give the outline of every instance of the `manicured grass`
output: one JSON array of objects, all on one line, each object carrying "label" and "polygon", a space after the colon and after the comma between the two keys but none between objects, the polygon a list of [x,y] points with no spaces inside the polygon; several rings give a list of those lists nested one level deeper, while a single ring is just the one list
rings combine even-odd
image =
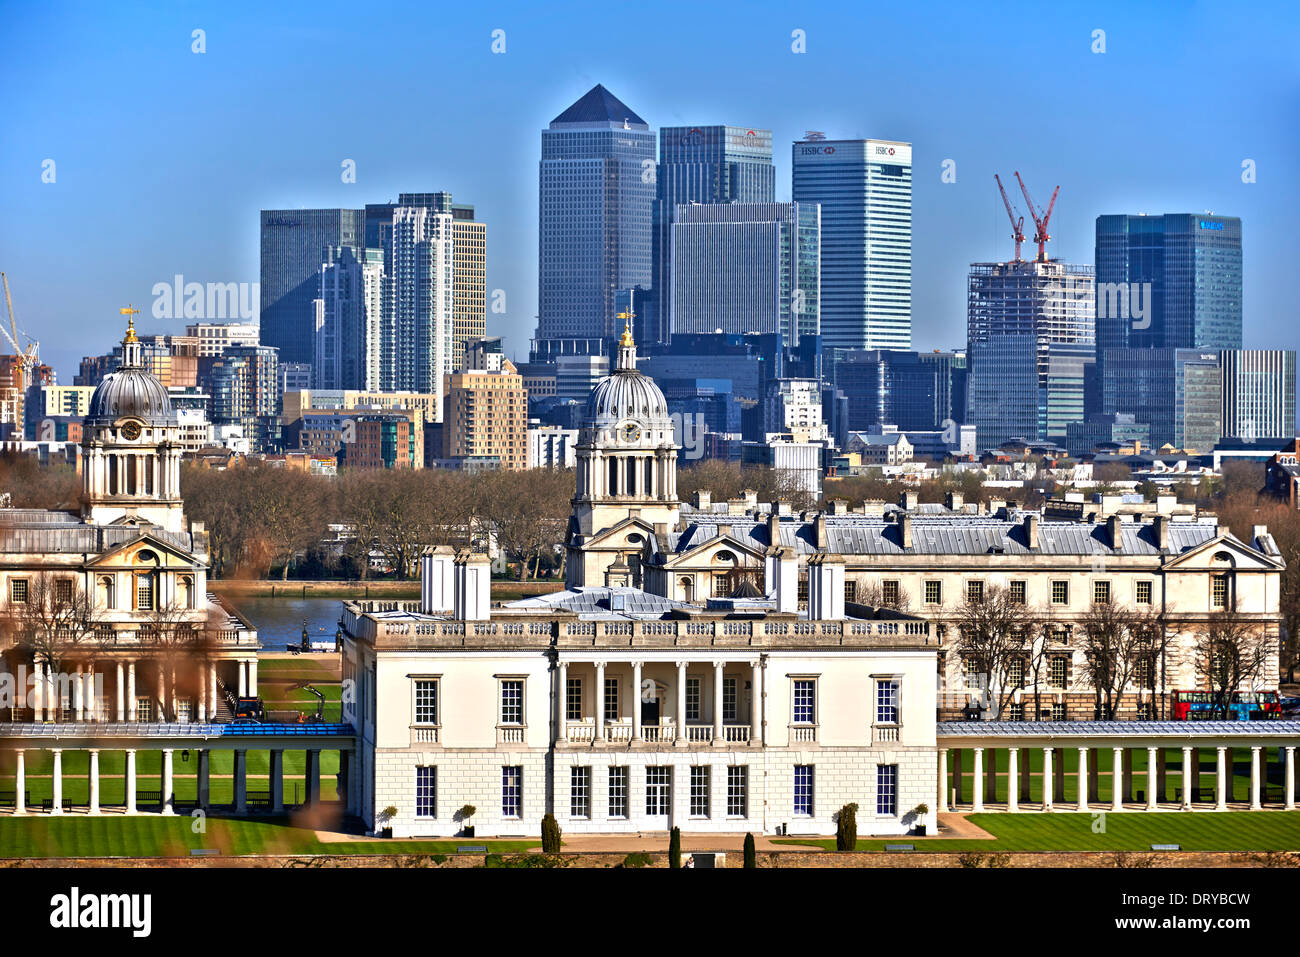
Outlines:
[{"label": "manicured grass", "polygon": [[224,855],[257,854],[301,854],[364,855],[406,853],[455,853],[457,846],[482,845],[494,853],[518,853],[540,847],[540,842],[523,840],[507,841],[480,840],[320,842],[311,829],[292,826],[285,821],[263,821],[208,817],[203,833],[195,833],[198,822],[184,815],[172,818],[150,816],[128,817],[33,817],[0,819],[0,858],[99,857],[146,857],[189,856],[190,849],[217,848]]},{"label": "manicured grass", "polygon": [[[1153,812],[1132,811],[1119,813],[1077,812],[968,815],[968,820],[996,836],[996,840],[919,839],[912,842],[918,852],[972,851],[984,853],[1050,851],[1149,851],[1152,844],[1177,844],[1189,851],[1245,851],[1300,850],[1300,812]],[[779,839],[774,843],[835,849],[835,839]],[[908,837],[885,840],[858,840],[857,849],[861,851],[883,851],[886,844],[909,843]]]},{"label": "manicured grass", "polygon": [[307,655],[286,658],[260,658],[258,664],[259,685],[268,679],[291,682],[300,680],[338,683],[338,666]]}]

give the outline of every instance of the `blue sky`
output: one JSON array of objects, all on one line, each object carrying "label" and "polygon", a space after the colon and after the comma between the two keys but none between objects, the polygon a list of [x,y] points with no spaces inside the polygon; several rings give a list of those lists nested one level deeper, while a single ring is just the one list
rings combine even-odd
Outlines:
[{"label": "blue sky", "polygon": [[[960,347],[965,336],[965,273],[968,262],[1009,257],[1010,232],[991,174],[1019,169],[1039,203],[1060,183],[1051,255],[1091,263],[1094,217],[1105,212],[1215,212],[1244,219],[1246,346],[1298,346],[1295,268],[1300,207],[1300,15],[1290,4],[1152,4],[574,3],[383,4],[379,3],[6,4],[0,59],[5,108],[0,131],[0,267],[9,274],[20,327],[41,341],[41,355],[69,383],[81,354],[105,352],[119,336],[118,306],[135,302],[148,332],[182,331],[183,321],[148,318],[157,281],[257,282],[260,208],[360,206],[408,191],[449,190],[489,224],[488,287],[505,290],[507,311],[488,320],[513,354],[525,353],[536,310],[537,167],[541,128],[592,85],[601,82],[656,127],[730,122],[774,130],[779,198],[789,198],[790,142],[806,131],[907,140],[914,144],[914,348]],[[943,160],[956,161],[957,183],[941,182]],[[340,181],[343,160],[356,162],[356,184]],[[1245,158],[1256,161],[1257,182],[1240,179]],[[205,30],[206,53],[191,52],[195,29]],[[505,30],[506,53],[490,50],[496,29]],[[806,35],[806,53],[791,52],[796,28]],[[1091,52],[1097,29],[1105,31],[1106,53]],[[46,159],[55,160],[55,182],[41,182]]]}]

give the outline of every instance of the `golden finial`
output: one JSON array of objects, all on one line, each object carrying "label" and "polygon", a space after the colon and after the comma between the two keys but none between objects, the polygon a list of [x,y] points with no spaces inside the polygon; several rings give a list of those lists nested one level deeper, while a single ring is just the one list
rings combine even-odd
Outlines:
[{"label": "golden finial", "polygon": [[634,339],[631,329],[631,321],[636,317],[634,312],[629,311],[616,314],[618,318],[624,319],[625,323],[625,327],[620,340],[620,347],[629,347],[634,345]]},{"label": "golden finial", "polygon": [[119,310],[120,314],[128,316],[128,328],[124,343],[134,343],[138,341],[134,328],[133,318],[135,314],[139,314],[139,310],[130,305]]}]

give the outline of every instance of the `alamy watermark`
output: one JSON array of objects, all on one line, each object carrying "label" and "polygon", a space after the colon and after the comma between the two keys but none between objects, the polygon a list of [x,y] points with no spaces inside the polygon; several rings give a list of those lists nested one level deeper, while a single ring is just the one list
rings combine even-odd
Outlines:
[{"label": "alamy watermark", "polygon": [[154,284],[151,291],[154,298],[152,314],[155,319],[171,319],[220,320],[239,319],[250,320],[256,317],[260,299],[260,283],[236,282],[187,282],[182,274],[176,274],[171,283],[163,281]]}]

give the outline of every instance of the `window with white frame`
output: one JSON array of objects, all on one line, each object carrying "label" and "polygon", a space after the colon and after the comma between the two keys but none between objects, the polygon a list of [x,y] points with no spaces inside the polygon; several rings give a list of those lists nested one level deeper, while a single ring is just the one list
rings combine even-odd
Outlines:
[{"label": "window with white frame", "polygon": [[415,770],[416,774],[415,787],[415,816],[419,818],[431,818],[436,817],[436,767],[430,766],[418,766]]},{"label": "window with white frame", "polygon": [[1053,580],[1050,584],[1051,603],[1056,604],[1069,604],[1069,582],[1065,580]]},{"label": "window with white frame", "polygon": [[813,816],[814,776],[814,769],[812,765],[795,765],[794,771],[793,812],[795,816]]},{"label": "window with white frame", "polygon": [[438,684],[436,679],[416,679],[414,683],[414,691],[415,707],[414,720],[415,724],[434,725],[438,724]]},{"label": "window with white frame", "polygon": [[571,770],[571,799],[570,816],[574,818],[589,818],[591,814],[591,768],[586,766],[573,766]]},{"label": "window with white frame", "polygon": [[604,685],[604,721],[618,721],[620,716],[619,678],[606,678]]},{"label": "window with white frame", "polygon": [[690,766],[690,816],[708,818],[710,814],[710,774],[711,770],[709,766]]},{"label": "window with white frame", "polygon": [[926,580],[923,585],[923,590],[924,602],[927,604],[942,604],[942,585],[941,581],[935,580]]},{"label": "window with white frame", "polygon": [[748,800],[748,766],[744,765],[737,766],[733,765],[727,767],[727,815],[733,817],[747,817]]},{"label": "window with white frame", "polygon": [[1106,604],[1110,602],[1111,596],[1111,583],[1107,580],[1098,580],[1094,582],[1094,590],[1093,601],[1097,604]]},{"label": "window with white frame", "polygon": [[881,816],[895,816],[897,812],[898,766],[894,764],[877,766],[877,804],[876,815]]},{"label": "window with white frame", "polygon": [[737,718],[737,679],[733,677],[723,677],[723,722],[735,722]]},{"label": "window with white frame", "polygon": [[501,707],[501,724],[506,725],[522,725],[523,713],[523,699],[524,683],[523,679],[504,679],[500,681]]},{"label": "window with white frame", "polygon": [[876,683],[876,724],[895,725],[899,722],[899,682],[895,679],[878,679]]},{"label": "window with white frame", "polygon": [[686,682],[686,720],[701,721],[701,679],[697,677],[687,677]]},{"label": "window with white frame", "polygon": [[671,766],[646,766],[646,815],[651,816],[665,816],[670,813],[671,801]]},{"label": "window with white frame", "polygon": [[1067,714],[1066,704],[1060,702],[1052,703],[1051,712],[1051,720],[1066,720]]},{"label": "window with white frame", "polygon": [[28,599],[29,589],[29,580],[24,578],[18,578],[10,580],[10,600],[14,603],[26,603]]},{"label": "window with white frame", "polygon": [[1067,659],[1063,656],[1058,655],[1051,658],[1049,662],[1049,682],[1050,686],[1058,688],[1065,688],[1067,681]]},{"label": "window with white frame", "polygon": [[509,819],[522,819],[522,766],[502,766],[502,817]]},{"label": "window with white frame", "polygon": [[566,683],[566,721],[580,721],[582,717],[582,683],[580,678],[567,678]]},{"label": "window with white frame", "polygon": [[1025,659],[1021,657],[1013,657],[1007,663],[1007,674],[1008,684],[1013,688],[1019,688],[1024,686],[1025,680]]},{"label": "window with white frame", "polygon": [[816,707],[815,679],[809,678],[794,679],[793,696],[793,710],[792,721],[796,724],[815,724]]},{"label": "window with white frame", "polygon": [[611,766],[608,770],[608,817],[623,819],[628,818],[629,808],[629,768],[625,766]]},{"label": "window with white frame", "polygon": [[1009,706],[1009,720],[1016,721],[1020,721],[1024,720],[1024,707],[1023,703],[1013,702]]},{"label": "window with white frame", "polygon": [[1153,590],[1151,581],[1147,580],[1140,580],[1135,583],[1135,601],[1139,604],[1151,604]]}]

